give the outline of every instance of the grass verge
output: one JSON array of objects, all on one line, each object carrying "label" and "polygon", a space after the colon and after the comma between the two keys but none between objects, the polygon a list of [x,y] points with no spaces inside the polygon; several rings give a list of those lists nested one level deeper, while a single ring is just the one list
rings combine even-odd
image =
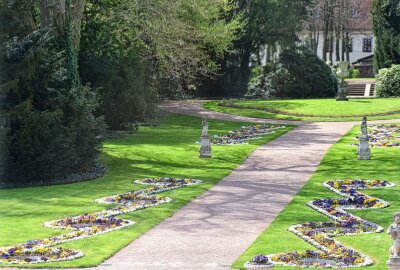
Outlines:
[{"label": "grass verge", "polygon": [[[328,218],[306,206],[309,201],[318,198],[338,198],[339,196],[323,187],[322,183],[328,180],[341,179],[384,179],[398,184],[394,188],[371,190],[364,191],[365,193],[382,199],[390,203],[390,207],[384,209],[351,211],[354,214],[364,219],[378,224],[386,228],[393,222],[392,214],[400,210],[400,178],[398,174],[398,167],[400,166],[399,149],[391,148],[372,148],[372,161],[357,161],[357,148],[348,145],[354,142],[353,138],[358,135],[359,127],[356,127],[331,148],[312,177],[296,196],[271,224],[241,256],[231,267],[237,269],[243,269],[244,263],[256,255],[311,250],[316,249],[286,229],[293,225],[309,221],[327,221]],[[371,257],[375,265],[358,269],[378,270],[387,269],[386,262],[389,256],[388,250],[393,242],[385,233],[339,237],[335,239]],[[273,269],[303,269],[305,268],[277,266]]]},{"label": "grass verge", "polygon": [[371,120],[395,119],[400,117],[400,99],[396,98],[379,99],[351,99],[347,102],[345,101],[339,102],[333,99],[315,99],[293,100],[275,100],[239,101],[234,103],[231,108],[219,105],[219,101],[210,101],[204,103],[204,107],[210,110],[243,116],[259,118],[288,120],[307,121],[354,121],[358,120],[363,116],[367,116]]}]

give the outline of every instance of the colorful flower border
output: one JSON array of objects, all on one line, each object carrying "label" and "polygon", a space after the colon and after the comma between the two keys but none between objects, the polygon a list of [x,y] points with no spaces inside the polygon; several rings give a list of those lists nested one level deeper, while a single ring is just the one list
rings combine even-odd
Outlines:
[{"label": "colorful flower border", "polygon": [[197,179],[171,178],[146,178],[133,181],[135,184],[150,185],[149,188],[101,198],[96,200],[95,203],[112,204],[117,204],[114,208],[92,213],[86,213],[82,215],[46,222],[44,226],[49,228],[69,230],[73,230],[73,232],[38,240],[33,240],[7,247],[0,247],[0,263],[19,264],[24,264],[41,263],[58,261],[73,260],[85,255],[81,252],[70,249],[58,248],[52,248],[52,246],[76,240],[95,236],[124,228],[136,224],[133,221],[115,218],[115,216],[162,204],[171,202],[172,198],[154,195],[162,192],[202,183],[202,181]]},{"label": "colorful flower border", "polygon": [[323,222],[308,222],[291,226],[288,230],[301,238],[321,251],[314,251],[308,250],[304,252],[298,252],[264,255],[257,255],[250,261],[245,264],[245,268],[259,268],[263,266],[277,265],[312,268],[344,268],[368,266],[373,264],[372,259],[348,247],[333,239],[333,237],[375,233],[379,233],[384,230],[381,226],[367,221],[347,212],[347,210],[355,209],[359,210],[376,209],[387,207],[389,204],[383,200],[369,196],[358,191],[359,190],[395,187],[395,184],[381,180],[334,180],[323,183],[323,186],[337,194],[342,196],[342,198],[336,198],[318,199],[308,202],[307,205],[313,209],[331,218],[333,221]]},{"label": "colorful flower border", "polygon": [[[380,125],[374,125],[369,127],[368,136],[369,143],[370,147],[375,148],[395,148],[400,147],[400,125],[396,124],[382,124]],[[353,146],[358,146],[358,142],[350,145]],[[359,140],[361,137],[355,137],[354,140]]]},{"label": "colorful flower border", "polygon": [[287,126],[279,125],[270,125],[262,124],[264,125],[257,124],[259,125],[246,126],[242,126],[240,129],[231,131],[226,134],[222,135],[216,135],[210,138],[211,144],[216,145],[239,145],[248,144],[248,140],[256,140],[261,138],[262,136],[275,133],[275,130],[284,128]]}]

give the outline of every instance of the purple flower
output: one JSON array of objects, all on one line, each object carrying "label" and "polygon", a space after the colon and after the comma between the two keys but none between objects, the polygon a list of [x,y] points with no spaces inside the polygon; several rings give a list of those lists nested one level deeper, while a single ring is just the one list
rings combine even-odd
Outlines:
[{"label": "purple flower", "polygon": [[269,262],[268,257],[267,257],[264,255],[258,255],[254,257],[253,257],[252,261],[253,263],[262,264],[267,264]]}]

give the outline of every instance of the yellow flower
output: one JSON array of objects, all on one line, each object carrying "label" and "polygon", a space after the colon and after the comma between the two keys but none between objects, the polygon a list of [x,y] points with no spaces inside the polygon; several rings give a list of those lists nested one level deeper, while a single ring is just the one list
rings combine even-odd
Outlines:
[{"label": "yellow flower", "polygon": [[340,183],[339,182],[335,182],[334,184],[334,188],[338,189],[340,187]]},{"label": "yellow flower", "polygon": [[364,262],[363,258],[359,257],[355,260],[356,265],[357,264],[359,264]]}]

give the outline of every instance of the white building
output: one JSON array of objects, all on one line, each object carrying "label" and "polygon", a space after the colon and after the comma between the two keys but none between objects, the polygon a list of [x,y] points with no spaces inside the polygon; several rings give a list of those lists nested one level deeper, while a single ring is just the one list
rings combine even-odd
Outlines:
[{"label": "white building", "polygon": [[[299,34],[300,44],[305,45],[313,49],[321,59],[325,59],[335,65],[340,61],[347,61],[359,68],[362,76],[368,77],[373,76],[372,60],[375,47],[375,43],[373,31],[371,14],[372,0],[348,0],[353,2],[353,10],[349,13],[350,19],[346,19],[347,29],[339,34],[335,32],[335,25],[341,25],[341,19],[336,17],[331,17],[330,30],[325,31],[326,38],[324,32],[325,21],[327,17],[323,17],[317,6],[312,15],[309,21],[305,22],[303,29]],[[255,63],[258,58],[264,66],[266,63],[277,59],[281,51],[280,46],[269,47],[265,46],[261,51],[257,59],[253,58]],[[337,40],[336,35],[341,36],[346,36],[346,42],[342,42],[342,40]],[[325,58],[324,55],[324,46],[327,48]],[[346,43],[348,49],[342,47]],[[337,48],[340,51],[336,52]]]},{"label": "white building", "polygon": [[[354,63],[361,59],[368,57],[372,55],[375,47],[374,36],[372,31],[365,31],[358,33],[352,34],[349,38],[350,42],[349,47],[349,62]],[[323,59],[323,42],[318,43],[317,53],[320,58]],[[333,46],[332,56],[332,64],[335,65],[337,64],[336,55],[336,46]],[[339,42],[339,54],[342,54],[342,42]],[[323,35],[321,31],[319,34],[319,40],[323,40]],[[308,39],[308,36],[301,36],[302,40],[304,41]],[[330,57],[329,56],[330,52],[328,50],[326,57],[329,61]]]}]

